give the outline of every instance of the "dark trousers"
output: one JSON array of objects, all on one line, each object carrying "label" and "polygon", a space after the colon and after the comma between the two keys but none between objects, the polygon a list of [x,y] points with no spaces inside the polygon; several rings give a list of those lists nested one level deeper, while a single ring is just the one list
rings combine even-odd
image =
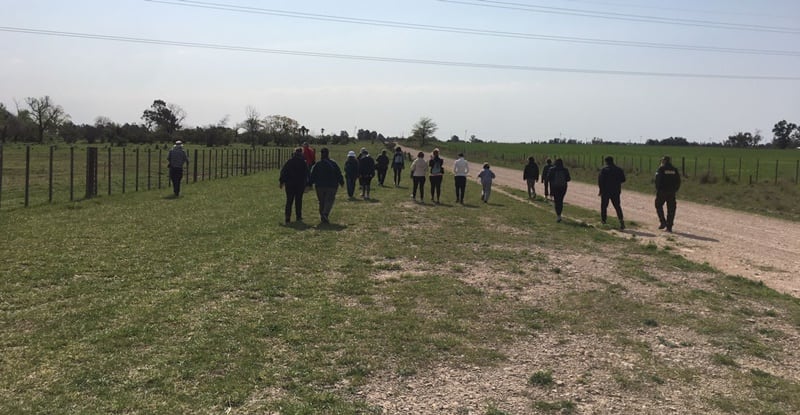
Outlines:
[{"label": "dark trousers", "polygon": [[401,185],[400,184],[400,180],[402,171],[402,167],[398,166],[394,166],[393,168],[394,178],[394,184],[397,186]]},{"label": "dark trousers", "polygon": [[183,168],[176,168],[170,167],[169,170],[170,179],[172,183],[175,196],[178,196],[180,192],[181,183],[183,176]]},{"label": "dark trousers", "polygon": [[319,211],[320,215],[323,220],[327,220],[332,210],[335,200],[336,195],[338,188],[336,187],[316,187],[316,192],[319,203]]},{"label": "dark trousers", "polygon": [[287,222],[291,216],[292,205],[294,204],[296,216],[296,220],[302,220],[302,203],[303,195],[305,190],[305,186],[296,187],[286,186],[285,189],[286,193],[285,216]]},{"label": "dark trousers", "polygon": [[346,184],[348,196],[352,198],[354,196],[356,181],[356,177],[349,177],[349,175],[346,179]]},{"label": "dark trousers", "polygon": [[421,200],[424,199],[424,187],[426,179],[425,176],[413,176],[413,187],[412,196],[416,198],[417,190],[418,189],[419,189],[420,197]]},{"label": "dark trousers", "polygon": [[607,219],[607,209],[610,201],[613,206],[616,212],[619,221],[623,223],[623,212],[621,206],[620,194],[601,194],[601,220],[604,224]]},{"label": "dark trousers", "polygon": [[554,205],[556,214],[560,216],[562,214],[564,203],[564,199],[567,192],[567,187],[560,188],[554,187],[549,189],[552,196],[554,200]]},{"label": "dark trousers", "polygon": [[[676,194],[673,192],[668,192],[658,191],[655,200],[655,208],[661,225],[665,225],[670,230],[672,228],[676,211]],[[664,215],[664,203],[667,207],[667,216]]]},{"label": "dark trousers", "polygon": [[430,175],[431,195],[431,200],[439,201],[441,193],[441,185],[443,180],[443,176],[438,176]]},{"label": "dark trousers", "polygon": [[543,181],[544,189],[544,193],[545,197],[547,197],[551,195],[549,188],[549,182],[546,180]]},{"label": "dark trousers", "polygon": [[362,197],[369,197],[370,192],[371,188],[371,181],[373,177],[371,176],[363,176],[359,178],[360,185],[362,190]]},{"label": "dark trousers", "polygon": [[529,196],[529,198],[532,198],[536,196],[535,186],[536,180],[527,179],[527,189]]},{"label": "dark trousers", "polygon": [[377,169],[377,174],[379,185],[382,186],[384,185],[385,177],[386,179],[387,171],[389,169]]},{"label": "dark trousers", "polygon": [[455,179],[456,201],[463,204],[466,186],[467,180],[467,176],[455,176],[454,181]]}]

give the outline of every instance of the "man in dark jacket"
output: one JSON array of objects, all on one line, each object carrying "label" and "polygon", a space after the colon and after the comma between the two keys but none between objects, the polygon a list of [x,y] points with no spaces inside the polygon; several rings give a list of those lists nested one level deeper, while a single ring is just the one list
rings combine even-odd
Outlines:
[{"label": "man in dark jacket", "polygon": [[[681,182],[680,172],[671,163],[671,158],[665,155],[661,160],[661,165],[657,171],[655,177],[656,196],[655,201],[655,206],[660,223],[659,229],[665,229],[669,232],[672,232],[676,210],[676,194],[680,188]],[[667,214],[665,218],[663,207],[666,202],[667,208]]]},{"label": "man in dark jacket", "polygon": [[528,157],[528,164],[525,166],[523,174],[523,180],[526,180],[529,199],[535,199],[536,195],[535,187],[535,183],[539,180],[539,168],[533,157]]},{"label": "man in dark jacket", "polygon": [[285,188],[286,195],[285,214],[285,223],[290,224],[292,204],[295,206],[296,218],[298,222],[302,221],[302,200],[305,189],[308,182],[308,168],[303,153],[303,149],[298,147],[295,150],[292,157],[285,163],[281,170],[279,180],[280,188]]},{"label": "man in dark jacket", "polygon": [[390,162],[388,155],[386,150],[382,150],[381,154],[376,158],[376,167],[378,178],[379,186],[383,187],[384,183],[387,173]]},{"label": "man in dark jacket", "polygon": [[614,164],[613,157],[609,156],[604,159],[606,164],[601,170],[598,176],[599,195],[601,198],[601,222],[606,225],[607,215],[607,209],[610,200],[615,210],[619,221],[620,229],[625,230],[620,197],[622,183],[626,182],[626,178],[623,170]]},{"label": "man in dark jacket", "polygon": [[366,149],[362,147],[361,152],[361,157],[358,161],[358,171],[359,179],[362,191],[361,197],[365,200],[370,200],[371,182],[375,174],[375,162]]},{"label": "man in dark jacket", "polygon": [[550,198],[549,183],[547,180],[549,170],[553,167],[551,158],[547,158],[546,163],[543,167],[541,176],[541,180],[544,186],[544,194],[546,200]]},{"label": "man in dark jacket", "polygon": [[329,216],[333,206],[338,188],[344,185],[344,179],[341,170],[335,161],[329,159],[329,152],[328,148],[321,148],[321,160],[313,165],[310,175],[311,175],[310,182],[315,186],[319,205],[319,210],[321,222],[325,224],[329,223]]},{"label": "man in dark jacket", "polygon": [[167,157],[170,181],[172,182],[175,197],[179,197],[184,166],[185,164],[188,168],[189,158],[184,150],[182,141],[177,140],[172,150],[170,150]]}]

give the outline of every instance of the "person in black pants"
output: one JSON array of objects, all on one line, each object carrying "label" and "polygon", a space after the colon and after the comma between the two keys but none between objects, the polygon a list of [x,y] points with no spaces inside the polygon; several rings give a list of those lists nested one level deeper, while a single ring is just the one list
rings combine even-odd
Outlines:
[{"label": "person in black pants", "polygon": [[292,206],[294,204],[296,215],[296,221],[302,221],[302,201],[308,180],[308,167],[303,156],[303,149],[298,147],[295,150],[292,157],[283,165],[280,173],[279,184],[280,188],[284,188],[286,193],[285,216],[285,223],[290,223]]},{"label": "person in black pants", "polygon": [[183,169],[185,164],[188,168],[189,158],[184,150],[182,141],[177,140],[172,150],[170,150],[167,157],[170,180],[173,186],[173,190],[175,197],[179,197],[181,188],[181,182],[183,178]]},{"label": "person in black pants", "polygon": [[[660,223],[659,229],[666,229],[667,232],[672,232],[676,210],[676,196],[681,184],[680,172],[671,163],[671,159],[668,155],[661,158],[661,165],[657,171],[655,177],[656,196],[655,201],[655,206]],[[663,208],[665,203],[667,207],[667,213],[665,217]]]},{"label": "person in black pants", "polygon": [[384,187],[384,183],[387,173],[390,161],[386,150],[382,150],[380,155],[376,159],[376,168],[379,186]]},{"label": "person in black pants", "polygon": [[567,190],[567,184],[571,179],[569,171],[564,165],[562,159],[558,158],[552,168],[548,169],[546,183],[548,183],[550,193],[554,200],[554,206],[557,217],[557,222],[561,222],[564,200]]},{"label": "person in black pants", "polygon": [[601,198],[601,222],[606,225],[607,215],[607,209],[610,201],[615,209],[619,222],[620,229],[624,230],[625,228],[620,196],[622,183],[626,181],[624,171],[619,167],[615,165],[613,157],[609,156],[604,159],[606,164],[601,170],[598,176],[599,195]]}]

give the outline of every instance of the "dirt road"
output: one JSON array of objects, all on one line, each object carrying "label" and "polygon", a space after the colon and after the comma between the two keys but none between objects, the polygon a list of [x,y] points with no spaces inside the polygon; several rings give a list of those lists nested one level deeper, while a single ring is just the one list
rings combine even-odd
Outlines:
[{"label": "dirt road", "polygon": [[[674,228],[671,234],[657,229],[659,224],[654,207],[654,194],[645,194],[625,190],[623,185],[622,204],[626,222],[638,225],[621,232],[613,231],[621,236],[633,237],[645,243],[653,242],[661,246],[670,245],[687,258],[700,263],[705,262],[726,273],[764,282],[768,287],[800,298],[800,224],[792,222],[684,201],[678,196],[678,204]],[[596,225],[600,225],[598,187],[594,184],[570,182],[565,203],[598,211]],[[493,167],[496,176],[496,185],[519,189],[526,189],[521,170]],[[481,166],[474,162],[470,164],[470,171],[477,173]],[[532,205],[552,210],[551,205],[537,204]],[[609,206],[609,218],[615,218],[613,207]],[[538,192],[543,192],[542,184],[537,184]],[[452,168],[452,160],[446,160],[447,166]],[[415,155],[417,150],[405,149]]]}]

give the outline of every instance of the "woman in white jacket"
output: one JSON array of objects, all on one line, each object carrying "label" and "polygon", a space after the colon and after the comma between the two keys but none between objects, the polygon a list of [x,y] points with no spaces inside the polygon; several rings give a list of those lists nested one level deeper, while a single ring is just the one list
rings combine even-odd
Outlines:
[{"label": "woman in white jacket", "polygon": [[416,161],[415,159],[410,168],[411,172],[411,176],[413,183],[412,199],[416,200],[417,189],[419,188],[420,196],[420,202],[424,202],[424,187],[426,179],[426,175],[428,167],[428,163],[424,159],[424,152],[419,152]]}]

